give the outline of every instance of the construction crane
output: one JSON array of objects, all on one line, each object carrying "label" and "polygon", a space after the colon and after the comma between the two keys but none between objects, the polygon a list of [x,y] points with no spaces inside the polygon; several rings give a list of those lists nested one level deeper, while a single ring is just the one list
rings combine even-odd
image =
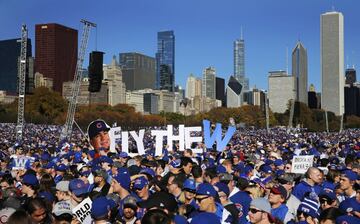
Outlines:
[{"label": "construction crane", "polygon": [[22,141],[24,122],[24,112],[25,90],[25,76],[26,72],[27,46],[28,32],[25,24],[22,25],[21,38],[20,60],[19,63],[18,84],[18,91],[19,95],[18,100],[18,111],[17,120],[16,133],[16,137],[17,141]]},{"label": "construction crane", "polygon": [[89,36],[90,28],[92,27],[96,27],[96,24],[83,19],[82,18],[81,23],[83,23],[83,30],[80,48],[78,55],[78,58],[76,67],[76,71],[73,82],[71,98],[69,99],[69,103],[66,122],[63,128],[60,136],[60,140],[66,140],[66,139],[70,141],[72,132],[72,129],[74,121],[74,117],[76,110],[77,100],[83,75],[82,68],[84,58]]}]

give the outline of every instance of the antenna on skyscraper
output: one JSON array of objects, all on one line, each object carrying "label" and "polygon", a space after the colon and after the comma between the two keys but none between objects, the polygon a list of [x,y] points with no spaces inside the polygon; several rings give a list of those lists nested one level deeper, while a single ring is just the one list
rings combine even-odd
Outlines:
[{"label": "antenna on skyscraper", "polygon": [[286,72],[288,75],[288,47],[286,47]]},{"label": "antenna on skyscraper", "polygon": [[240,39],[243,40],[243,27],[241,25],[241,28]]}]

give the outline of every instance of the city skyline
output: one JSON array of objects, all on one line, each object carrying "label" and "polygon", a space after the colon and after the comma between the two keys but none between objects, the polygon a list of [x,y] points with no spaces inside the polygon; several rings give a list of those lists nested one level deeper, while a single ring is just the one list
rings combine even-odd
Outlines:
[{"label": "city skyline", "polygon": [[[269,71],[276,70],[286,70],[286,48],[291,49],[299,39],[306,47],[308,51],[308,85],[314,83],[317,91],[321,91],[320,48],[320,15],[333,9],[344,14],[345,70],[346,65],[358,67],[360,60],[360,31],[359,27],[360,15],[353,9],[360,5],[357,0],[343,1],[338,0],[330,1],[321,0],[315,1],[308,0],[293,2],[282,0],[268,2],[263,0],[249,1],[240,1],[230,0],[224,3],[200,0],[195,2],[186,0],[169,2],[164,0],[152,1],[110,1],[105,4],[91,1],[64,1],[60,2],[36,1],[16,2],[0,1],[0,8],[1,18],[0,26],[5,28],[0,35],[0,40],[11,39],[19,37],[22,23],[28,24],[29,36],[34,44],[35,24],[50,23],[58,23],[81,31],[80,19],[85,18],[97,24],[98,28],[94,29],[91,33],[87,52],[98,50],[105,52],[104,63],[109,64],[113,55],[117,55],[123,52],[138,52],[155,58],[157,32],[165,30],[173,30],[176,36],[175,53],[175,83],[185,87],[186,80],[189,74],[193,73],[196,77],[200,77],[204,68],[211,66],[215,67],[218,76],[223,78],[227,81],[233,73],[233,41],[239,38],[242,26],[243,30],[243,38],[246,43],[246,77],[250,79],[250,86],[267,90],[267,76]],[[84,65],[89,64],[86,57]]]}]

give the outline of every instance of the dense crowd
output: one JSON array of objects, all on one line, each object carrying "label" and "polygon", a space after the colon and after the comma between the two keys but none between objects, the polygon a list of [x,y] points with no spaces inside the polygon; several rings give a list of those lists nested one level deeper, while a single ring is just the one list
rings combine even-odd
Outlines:
[{"label": "dense crowd", "polygon": [[[203,153],[194,153],[190,148],[180,152],[178,142],[170,149],[164,139],[162,156],[155,156],[155,140],[147,130],[144,139],[145,155],[136,155],[121,151],[121,140],[116,147],[116,152],[110,150],[109,126],[103,120],[97,120],[90,123],[85,136],[79,131],[74,130],[71,141],[59,141],[61,126],[27,124],[24,130],[22,141],[16,141],[15,124],[0,124],[0,189],[0,223],[18,224],[29,223],[43,224],[54,223],[58,224],[93,223],[147,223],[151,224],[172,223],[180,224],[193,223],[227,223],[231,224],[264,223],[296,223],[323,224],[338,223],[343,224],[360,223],[360,130],[345,130],[339,133],[312,133],[305,130],[294,130],[289,134],[286,129],[276,128],[269,130],[237,130],[228,144],[220,153],[215,146],[208,148],[201,142],[192,144],[192,148],[202,149]],[[313,164],[303,173],[294,173],[292,165],[293,156],[313,155]],[[129,142],[129,152],[137,152],[135,140]]]}]

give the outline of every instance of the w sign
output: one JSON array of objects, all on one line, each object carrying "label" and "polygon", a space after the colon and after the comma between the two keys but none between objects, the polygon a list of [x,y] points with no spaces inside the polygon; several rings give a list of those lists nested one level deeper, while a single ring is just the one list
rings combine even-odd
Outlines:
[{"label": "w sign", "polygon": [[34,157],[24,156],[14,155],[10,157],[13,159],[12,164],[12,169],[14,170],[21,169],[25,169],[30,168],[30,167],[35,160],[35,158]]}]

